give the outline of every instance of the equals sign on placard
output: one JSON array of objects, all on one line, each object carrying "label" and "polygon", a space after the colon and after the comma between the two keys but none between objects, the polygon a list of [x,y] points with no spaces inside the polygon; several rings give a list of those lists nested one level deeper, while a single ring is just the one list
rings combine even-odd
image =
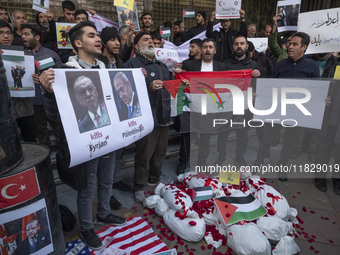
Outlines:
[{"label": "equals sign on placard", "polygon": [[106,100],[111,100],[111,95],[107,95],[106,98]]}]

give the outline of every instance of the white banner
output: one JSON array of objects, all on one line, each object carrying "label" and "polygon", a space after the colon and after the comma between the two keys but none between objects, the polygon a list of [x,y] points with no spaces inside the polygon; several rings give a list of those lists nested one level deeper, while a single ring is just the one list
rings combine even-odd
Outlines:
[{"label": "white banner", "polygon": [[[200,39],[202,40],[206,38],[206,31],[204,31],[192,38],[182,44],[178,46],[174,45],[172,42],[165,40],[164,48],[167,49],[171,49],[175,50],[178,54],[179,61],[182,63],[184,60],[188,59],[189,55],[189,51],[190,41],[194,39]],[[216,24],[215,24],[213,28],[214,31],[219,30],[221,27],[220,23]]]},{"label": "white banner", "polygon": [[93,22],[96,26],[98,32],[101,32],[103,28],[107,27],[116,27],[114,28],[119,29],[119,23],[115,21],[109,19],[99,15],[98,14],[92,15],[88,12],[89,18],[89,20]]},{"label": "white banner", "polygon": [[301,0],[286,0],[284,1],[278,1],[277,3],[277,7],[276,14],[278,14],[281,16],[281,20],[277,21],[278,28],[278,32],[291,31],[297,31],[299,12],[300,14]]},{"label": "white banner", "polygon": [[24,56],[25,60],[23,61],[15,61],[3,60],[6,71],[6,75],[10,92],[11,97],[35,97],[35,85],[32,76],[35,72],[34,61],[34,56]]},{"label": "white banner", "polygon": [[239,14],[241,7],[241,0],[216,0],[216,19],[235,19],[240,18],[240,12]]},{"label": "white banner", "polygon": [[106,69],[75,70],[69,69],[55,69],[55,76],[58,77],[53,85],[59,111],[65,132],[71,156],[70,167],[74,166],[101,156],[126,146],[142,138],[153,130],[154,124],[144,77],[140,69],[116,69],[112,70]]},{"label": "white banner", "polygon": [[175,65],[175,64],[180,63],[177,51],[169,49],[161,48],[156,48],[156,58],[159,62],[160,61],[165,64],[170,72],[172,72]]},{"label": "white banner", "polygon": [[[325,100],[328,94],[329,81],[321,80],[286,79],[256,79],[256,94],[255,109],[260,110],[267,110],[272,109],[271,113],[264,115],[259,115],[254,113],[253,119],[261,120],[268,123],[282,124],[287,125],[304,127],[317,129],[321,129],[325,106]],[[277,95],[272,95],[275,89],[277,90]]]},{"label": "white banner", "polygon": [[36,10],[43,13],[46,13],[47,10],[49,10],[49,0],[33,0],[32,9]]},{"label": "white banner", "polygon": [[340,51],[340,19],[339,21],[340,13],[340,8],[335,8],[333,9],[328,9],[324,10],[301,13],[299,16],[298,31],[305,32],[311,37],[311,41],[307,49],[306,54],[336,52]]},{"label": "white banner", "polygon": [[268,46],[268,38],[266,37],[261,37],[257,38],[247,38],[248,41],[252,42],[254,46],[256,51],[261,52],[265,52],[267,50]]}]

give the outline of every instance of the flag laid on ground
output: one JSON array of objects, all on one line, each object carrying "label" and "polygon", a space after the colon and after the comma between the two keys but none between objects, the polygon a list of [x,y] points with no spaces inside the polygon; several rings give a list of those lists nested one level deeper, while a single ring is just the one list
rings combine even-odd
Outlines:
[{"label": "flag laid on ground", "polygon": [[55,65],[55,63],[52,57],[48,57],[50,58],[46,58],[41,60],[35,61],[35,67],[40,71],[46,69]]},{"label": "flag laid on ground", "polygon": [[239,197],[227,196],[214,199],[217,208],[226,226],[244,220],[252,221],[266,214],[267,210],[262,206],[259,200],[255,198],[252,194],[247,195],[249,196]]},{"label": "flag laid on ground", "polygon": [[20,46],[14,46],[4,45],[0,45],[0,51],[2,58],[2,60],[15,61],[23,61],[25,60],[24,55],[24,48]]},{"label": "flag laid on ground", "polygon": [[112,5],[117,6],[129,9],[129,10],[133,11],[134,7],[135,0],[114,0],[114,4]]},{"label": "flag laid on ground", "polygon": [[177,255],[177,250],[175,249],[170,249],[172,250],[161,252],[153,255]]},{"label": "flag laid on ground", "polygon": [[186,18],[191,18],[195,17],[195,11],[193,10],[183,9],[183,17]]},{"label": "flag laid on ground", "polygon": [[193,188],[192,198],[193,202],[197,201],[208,200],[212,198],[213,198],[212,186],[206,186],[204,187],[197,187]]},{"label": "flag laid on ground", "polygon": [[[165,243],[160,240],[148,223],[139,216],[135,216],[128,219],[126,225],[118,226],[108,225],[96,232],[103,244],[103,249],[96,251],[89,249],[81,239],[68,243],[65,255],[84,255],[82,254],[100,255],[113,254],[112,251],[120,251],[119,255],[127,254],[134,255],[148,255],[169,250]],[[72,249],[79,253],[71,253]]]},{"label": "flag laid on ground", "polygon": [[[121,226],[107,226],[97,232],[97,234],[104,244],[109,241],[108,247],[111,246],[122,250],[129,251],[131,255],[136,255],[141,254],[147,255],[163,251],[169,250],[165,243],[163,243],[155,233],[151,227],[141,217],[137,216],[136,217],[130,218],[125,225]],[[91,252],[92,255],[96,253]]]}]

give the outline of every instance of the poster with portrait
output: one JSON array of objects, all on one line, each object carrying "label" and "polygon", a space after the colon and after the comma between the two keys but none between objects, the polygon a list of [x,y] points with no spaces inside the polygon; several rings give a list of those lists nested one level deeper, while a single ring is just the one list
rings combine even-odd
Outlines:
[{"label": "poster with portrait", "polygon": [[56,32],[58,49],[73,49],[72,45],[71,44],[70,39],[68,34],[71,28],[77,24],[78,23],[63,23],[57,22],[56,25]]},{"label": "poster with portrait", "polygon": [[49,0],[33,0],[32,9],[33,9],[40,12],[45,13],[46,13],[47,10],[49,10]]},{"label": "poster with portrait", "polygon": [[299,12],[300,14],[301,0],[286,0],[284,1],[278,1],[277,5],[276,14],[280,15],[281,19],[277,21],[278,28],[278,32],[291,31],[297,31]]},{"label": "poster with portrait", "polygon": [[132,11],[129,9],[124,7],[118,6],[116,6],[117,10],[118,19],[119,25],[119,27],[126,25],[131,25],[129,24],[133,23],[135,27],[134,31],[140,31],[140,29],[138,17],[138,13],[136,5],[136,1],[134,4],[134,10]]},{"label": "poster with portrait", "polygon": [[0,227],[3,235],[0,245],[0,251],[4,254],[13,254],[22,255],[26,254],[43,255],[53,252],[53,243],[51,233],[51,231],[45,199],[41,199],[31,204],[21,208],[1,214],[0,221]]},{"label": "poster with portrait", "polygon": [[6,70],[6,75],[8,83],[10,93],[11,97],[35,97],[35,85],[33,81],[32,76],[35,72],[34,61],[34,56],[24,56],[24,61],[20,61],[4,60],[4,66]]},{"label": "poster with portrait", "polygon": [[55,69],[55,76],[58,77],[53,85],[59,111],[66,136],[71,156],[70,166],[74,166],[101,156],[126,146],[142,138],[153,130],[154,124],[146,86],[144,77],[140,69],[119,69],[115,70],[105,69],[76,70],[68,69]]}]

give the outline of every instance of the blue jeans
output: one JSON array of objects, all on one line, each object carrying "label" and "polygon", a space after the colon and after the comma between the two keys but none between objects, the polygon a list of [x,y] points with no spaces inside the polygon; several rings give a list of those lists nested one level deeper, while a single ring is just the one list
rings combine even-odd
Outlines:
[{"label": "blue jeans", "polygon": [[[78,214],[80,225],[81,230],[93,229],[92,210],[92,203],[96,188],[97,188],[98,202],[97,215],[101,218],[105,218],[111,213],[110,202],[111,193],[112,185],[112,181],[114,166],[115,157],[114,152],[108,154],[99,158],[94,159],[85,163],[87,168],[87,187],[79,191],[78,190],[77,202],[78,210]],[[98,188],[96,182],[98,178]]]},{"label": "blue jeans", "polygon": [[119,174],[121,167],[120,163],[120,159],[124,149],[122,148],[116,151],[115,152],[115,162],[113,174],[113,182],[111,183],[116,183],[120,181]]}]

